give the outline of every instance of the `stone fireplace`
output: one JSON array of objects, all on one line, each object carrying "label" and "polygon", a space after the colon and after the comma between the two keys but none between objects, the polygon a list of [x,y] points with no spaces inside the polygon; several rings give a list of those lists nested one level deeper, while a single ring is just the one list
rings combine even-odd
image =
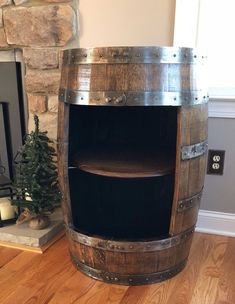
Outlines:
[{"label": "stone fireplace", "polygon": [[47,130],[49,137],[56,141],[57,136],[57,122],[58,92],[60,77],[60,51],[64,48],[78,46],[78,24],[77,1],[63,0],[46,0],[42,1],[16,0],[0,0],[0,51],[17,49],[21,51],[25,68],[24,78],[26,103],[28,110],[28,130],[30,131],[33,127],[33,113],[39,115],[41,129]]}]

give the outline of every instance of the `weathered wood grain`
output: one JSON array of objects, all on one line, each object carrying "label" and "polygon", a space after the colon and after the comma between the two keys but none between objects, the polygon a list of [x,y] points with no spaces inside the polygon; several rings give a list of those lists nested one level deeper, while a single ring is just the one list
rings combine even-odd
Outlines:
[{"label": "weathered wood grain", "polygon": [[169,64],[165,63],[155,64],[111,64],[105,63],[107,64],[98,64],[66,65],[63,68],[62,73],[61,88],[76,90],[105,91],[165,91],[178,92],[182,90],[187,91],[199,89],[197,79],[197,73],[193,73],[192,77],[189,82],[190,70],[196,70],[196,66],[193,64]]},{"label": "weathered wood grain", "polygon": [[69,116],[69,106],[63,102],[59,101],[58,116],[58,132],[57,146],[58,156],[57,160],[58,166],[58,177],[60,188],[62,195],[62,206],[64,222],[68,225],[72,221],[71,218],[72,218],[70,200],[69,188],[68,173],[68,148]]},{"label": "weathered wood grain", "polygon": [[173,268],[185,260],[188,256],[192,239],[192,236],[177,245],[169,248],[156,251],[144,252],[117,252],[114,250],[105,250],[93,248],[69,239],[69,248],[72,255],[76,257],[80,262],[93,268],[102,271],[109,273],[123,274],[130,275],[141,275],[159,272],[162,271]]},{"label": "weathered wood grain", "polygon": [[[182,160],[179,153],[176,158],[175,189],[175,195],[172,210],[172,214],[170,230],[170,234],[173,235],[181,232],[187,229],[196,223],[199,209],[199,203],[183,212],[177,212],[177,202],[191,197],[201,192],[203,188],[206,168],[207,156],[206,154],[189,160]],[[182,147],[192,145],[207,140],[208,132],[207,134],[208,122],[208,104],[188,107],[180,107],[180,118],[178,118],[177,146],[177,150],[180,151]]]}]

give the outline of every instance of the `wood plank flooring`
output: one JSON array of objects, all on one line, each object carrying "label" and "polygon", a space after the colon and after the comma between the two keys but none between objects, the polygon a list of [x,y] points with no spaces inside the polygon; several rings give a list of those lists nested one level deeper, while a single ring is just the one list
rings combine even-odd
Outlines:
[{"label": "wood plank flooring", "polygon": [[91,279],[77,271],[70,261],[65,236],[58,241],[43,254],[32,253],[8,248],[0,247],[0,304],[7,304],[126,304],[235,304],[235,238],[195,233],[188,264],[183,272],[170,280],[157,284],[134,287],[107,284]]}]

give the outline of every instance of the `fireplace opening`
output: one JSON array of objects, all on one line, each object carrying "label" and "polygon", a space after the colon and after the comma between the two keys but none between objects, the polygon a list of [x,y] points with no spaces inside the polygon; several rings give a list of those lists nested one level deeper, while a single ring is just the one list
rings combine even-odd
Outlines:
[{"label": "fireplace opening", "polygon": [[11,50],[9,51],[1,51],[0,54],[0,121],[0,165],[5,167],[5,174],[8,178],[13,179],[14,174],[13,159],[22,143],[26,131],[25,116],[25,109],[22,74],[23,68],[20,53],[16,50]]},{"label": "fireplace opening", "polygon": [[90,235],[99,235],[103,237],[121,240],[133,240],[163,238],[169,236],[169,229],[174,187],[177,123],[177,107],[109,107],[95,106],[91,107],[70,105],[69,134],[69,178],[72,214],[74,229]]}]

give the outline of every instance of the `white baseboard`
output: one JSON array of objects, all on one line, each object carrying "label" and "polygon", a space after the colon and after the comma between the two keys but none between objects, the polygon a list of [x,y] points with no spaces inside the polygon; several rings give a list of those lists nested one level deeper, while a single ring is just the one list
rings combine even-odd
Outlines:
[{"label": "white baseboard", "polygon": [[199,232],[213,234],[229,236],[235,237],[235,214],[230,213],[226,213],[211,211],[203,210],[199,210],[198,220],[196,226],[196,231]]}]

